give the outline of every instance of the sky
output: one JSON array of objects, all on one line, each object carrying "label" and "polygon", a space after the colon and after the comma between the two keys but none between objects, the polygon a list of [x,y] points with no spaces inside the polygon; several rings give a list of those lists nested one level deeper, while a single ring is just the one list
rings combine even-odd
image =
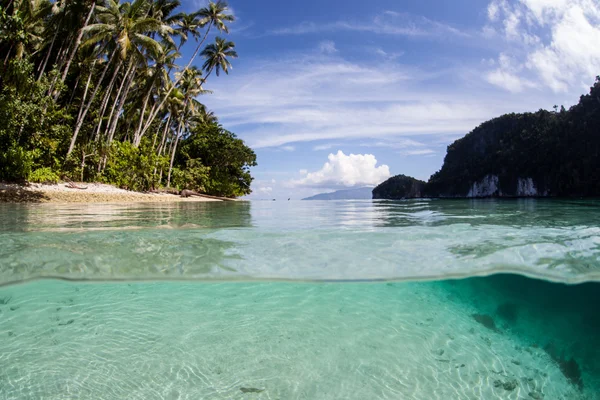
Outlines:
[{"label": "sky", "polygon": [[[393,175],[403,174],[426,180],[442,166],[447,146],[488,119],[507,113],[551,109],[556,105],[572,106],[589,89],[600,70],[600,0],[372,0],[368,2],[355,0],[230,0],[229,4],[236,19],[227,38],[235,42],[239,58],[232,60],[233,68],[228,75],[212,76],[204,86],[214,92],[199,99],[216,113],[225,128],[235,133],[256,151],[258,166],[253,168],[252,199],[297,199],[324,192],[378,184]],[[205,4],[205,0],[181,0],[190,11]]]}]

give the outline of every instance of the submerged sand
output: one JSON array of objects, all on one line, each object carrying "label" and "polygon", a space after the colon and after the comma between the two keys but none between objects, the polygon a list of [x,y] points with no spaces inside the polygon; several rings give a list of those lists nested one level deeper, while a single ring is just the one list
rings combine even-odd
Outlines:
[{"label": "submerged sand", "polygon": [[186,198],[176,195],[164,193],[143,193],[121,189],[111,185],[96,183],[82,183],[77,185],[86,189],[78,189],[70,188],[66,183],[52,184],[31,184],[25,185],[0,183],[0,202],[21,203],[119,203],[142,202],[195,202],[222,201],[218,199],[194,196]]}]

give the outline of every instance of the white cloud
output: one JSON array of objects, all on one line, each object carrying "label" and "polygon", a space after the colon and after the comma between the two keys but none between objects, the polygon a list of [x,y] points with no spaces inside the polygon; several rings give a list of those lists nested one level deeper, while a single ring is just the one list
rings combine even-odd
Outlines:
[{"label": "white cloud", "polygon": [[498,25],[498,29],[504,36],[510,46],[504,53],[510,52],[516,60],[513,70],[501,67],[487,75],[488,81],[513,92],[519,91],[524,88],[542,85],[558,92],[579,93],[581,89],[590,85],[600,69],[600,2],[596,0],[521,0],[510,3],[505,0],[493,0],[488,7],[488,17],[491,23]]},{"label": "white cloud", "polygon": [[338,51],[336,47],[334,42],[330,40],[326,40],[319,43],[319,51],[326,54],[330,54],[335,53]]},{"label": "white cloud", "polygon": [[286,151],[291,152],[295,151],[295,146],[287,145],[285,146],[281,146],[280,149]]},{"label": "white cloud", "polygon": [[370,154],[353,154],[345,155],[341,150],[334,154],[330,154],[327,161],[319,171],[306,173],[306,176],[300,179],[291,181],[291,186],[326,187],[333,188],[343,186],[348,187],[370,185],[376,185],[389,178],[390,174],[389,167],[386,165],[377,166],[377,161],[374,155]]},{"label": "white cloud", "polygon": [[338,145],[333,143],[332,143],[329,143],[325,144],[317,145],[313,147],[313,151],[321,151],[328,150]]},{"label": "white cloud", "polygon": [[387,52],[381,48],[376,48],[372,51],[376,54],[388,60],[394,60],[404,55],[404,52]]},{"label": "white cloud", "polygon": [[319,24],[312,22],[304,22],[296,26],[278,29],[270,31],[269,34],[282,35],[294,35],[324,32],[347,31],[369,32],[379,34],[407,36],[436,37],[443,37],[449,35],[467,37],[471,35],[449,25],[420,16],[413,15],[406,13],[391,11],[385,11],[366,21],[337,21],[329,23]]},{"label": "white cloud", "polygon": [[401,151],[400,154],[403,155],[407,156],[424,155],[431,155],[436,153],[434,150],[430,149],[418,149],[416,150],[409,150]]},{"label": "white cloud", "polygon": [[260,187],[259,186],[258,191],[263,194],[268,194],[272,193],[273,189],[272,187]]}]

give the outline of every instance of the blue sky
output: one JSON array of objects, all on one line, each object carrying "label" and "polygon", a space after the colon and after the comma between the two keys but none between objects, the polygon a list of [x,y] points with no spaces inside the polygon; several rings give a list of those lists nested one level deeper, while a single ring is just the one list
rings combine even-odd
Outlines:
[{"label": "blue sky", "polygon": [[[375,184],[400,173],[426,179],[441,167],[447,145],[486,120],[505,113],[551,109],[555,104],[570,106],[586,91],[600,72],[600,6],[598,0],[402,0],[328,0],[279,1],[273,0],[233,0],[229,2],[236,19],[228,37],[236,43],[239,55],[229,76],[211,77],[204,87],[215,92],[200,99],[219,116],[221,123],[256,150],[259,165],[254,169],[253,198],[302,198],[316,193]],[[183,0],[185,6],[192,9],[203,4],[203,0]]]}]

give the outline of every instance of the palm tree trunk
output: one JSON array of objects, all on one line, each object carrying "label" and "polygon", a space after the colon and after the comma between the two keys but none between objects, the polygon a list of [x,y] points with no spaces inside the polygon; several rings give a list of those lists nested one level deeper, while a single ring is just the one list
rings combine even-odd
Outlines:
[{"label": "palm tree trunk", "polygon": [[5,68],[8,63],[9,58],[10,60],[10,55],[14,46],[14,44],[10,44],[12,45],[10,46],[6,56],[4,60],[4,67],[5,65]]},{"label": "palm tree trunk", "polygon": [[163,131],[163,133],[159,147],[157,153],[159,157],[161,155],[164,148],[165,141],[166,139],[166,135],[169,128],[171,119],[171,115],[169,113],[169,116],[167,120],[167,122]]},{"label": "palm tree trunk", "polygon": [[[176,86],[177,82],[173,82],[175,83],[171,86],[168,91],[165,95],[162,101],[161,101],[154,114],[149,116],[148,121],[144,127],[141,133],[142,137],[146,133],[155,117],[161,109]],[[193,54],[185,68],[182,70],[184,71],[188,69],[194,61],[198,54],[202,45],[205,41],[212,27],[213,24],[211,20],[208,26],[207,30],[203,38],[199,43],[196,48]]]},{"label": "palm tree trunk", "polygon": [[71,141],[66,157],[68,157],[73,150],[77,139],[78,134],[82,127],[86,116],[95,98],[103,80],[106,73],[115,56],[116,56],[116,51],[114,51],[106,65],[100,78],[87,104],[81,113],[78,119]]},{"label": "palm tree trunk", "polygon": [[64,83],[66,79],[68,73],[73,60],[77,52],[82,40],[83,34],[84,29],[87,27],[95,9],[96,2],[97,1],[93,0],[91,5],[90,10],[83,26],[79,31],[77,37],[70,55],[64,68],[61,78],[61,82]]},{"label": "palm tree trunk", "polygon": [[167,180],[167,187],[170,187],[170,182],[173,165],[178,142],[180,137],[183,125],[183,116],[180,120],[178,130],[173,147],[173,149],[171,155],[170,163]]},{"label": "palm tree trunk", "polygon": [[[132,58],[129,70],[124,78],[128,80],[125,84],[125,91],[122,96],[121,96],[116,109],[117,110],[108,131],[109,136],[108,139],[108,145],[112,142],[116,129],[118,122],[120,112],[124,105],[128,95],[129,91],[132,86],[133,79],[135,75],[136,68]],[[111,121],[110,117],[108,121]],[[117,101],[117,99],[114,100]]]},{"label": "palm tree trunk", "polygon": [[61,21],[58,26],[54,35],[51,43],[43,63],[40,67],[38,71],[39,73],[38,79],[38,83],[41,79],[45,70],[51,54],[57,37],[59,32],[62,25],[62,18]]},{"label": "palm tree trunk", "polygon": [[153,84],[151,84],[148,90],[148,92],[144,100],[142,109],[140,114],[139,123],[137,128],[134,134],[134,143],[133,143],[135,147],[139,146],[139,145],[141,141],[141,136],[138,134],[142,132],[141,131],[143,126],[144,117],[147,106],[150,96],[152,93]]},{"label": "palm tree trunk", "polygon": [[90,83],[91,85],[91,80],[93,76],[93,72],[97,60],[94,60],[90,69],[89,75],[86,84],[83,97],[82,98],[80,109],[78,115],[77,120],[78,122],[81,117],[81,115],[83,111],[85,102],[87,97],[87,92],[88,94]]},{"label": "palm tree trunk", "polygon": [[73,87],[71,96],[67,105],[69,108],[72,103],[74,98],[74,97],[79,85],[81,76],[83,74],[79,74],[78,73],[77,78]]},{"label": "palm tree trunk", "polygon": [[[103,120],[107,106],[110,99],[115,82],[119,72],[122,65],[122,61],[119,61],[119,64],[115,70],[108,86],[105,91],[105,95],[101,104],[99,117],[94,136],[94,140],[97,141],[100,137],[100,133],[102,126]],[[124,85],[127,79],[131,67],[131,63],[130,66],[123,77],[115,98],[109,115],[108,124],[110,124],[116,105],[118,101]]]}]

